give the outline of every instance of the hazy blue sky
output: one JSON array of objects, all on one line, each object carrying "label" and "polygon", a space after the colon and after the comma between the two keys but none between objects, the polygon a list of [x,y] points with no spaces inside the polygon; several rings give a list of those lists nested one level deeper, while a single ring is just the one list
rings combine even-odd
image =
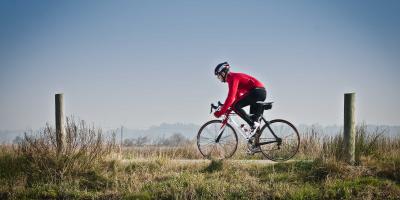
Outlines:
[{"label": "hazy blue sky", "polygon": [[25,1],[1,0],[0,8],[0,129],[37,128],[54,121],[54,93],[64,92],[66,115],[72,114],[104,128],[116,127],[122,125],[132,128],[143,128],[165,122],[190,122],[199,124],[209,119],[209,103],[218,100],[224,100],[227,92],[227,86],[219,82],[213,75],[214,66],[220,62],[229,61],[234,71],[244,72],[255,76],[266,84],[268,95],[267,99],[276,102],[273,110],[266,115],[271,118],[285,118],[296,123],[342,124],[343,93],[356,91],[357,95],[357,121],[378,124],[400,124],[400,11],[400,1],[81,1]]}]

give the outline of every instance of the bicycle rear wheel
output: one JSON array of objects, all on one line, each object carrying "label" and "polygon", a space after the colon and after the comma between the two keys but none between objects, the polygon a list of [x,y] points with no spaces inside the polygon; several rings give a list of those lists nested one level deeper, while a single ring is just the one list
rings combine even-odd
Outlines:
[{"label": "bicycle rear wheel", "polygon": [[221,159],[230,158],[234,154],[237,148],[238,140],[236,132],[230,124],[226,124],[226,125],[220,138],[217,142],[217,138],[220,132],[219,132],[222,125],[222,120],[211,120],[203,125],[200,129],[197,136],[197,145],[200,152],[205,158],[210,159],[215,159],[219,160]]},{"label": "bicycle rear wheel", "polygon": [[[259,144],[261,151],[265,157],[273,161],[278,161],[276,162],[285,161],[291,159],[298,151],[300,143],[300,139],[299,134],[295,126],[289,122],[285,120],[280,119],[276,119],[269,122],[270,129],[268,128],[268,124],[264,125],[260,131],[260,133],[256,139],[256,143]],[[272,134],[271,129],[275,135]]]}]

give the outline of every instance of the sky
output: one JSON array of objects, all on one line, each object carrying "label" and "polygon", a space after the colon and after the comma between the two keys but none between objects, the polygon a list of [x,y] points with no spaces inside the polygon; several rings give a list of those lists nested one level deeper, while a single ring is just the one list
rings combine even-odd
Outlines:
[{"label": "sky", "polygon": [[122,126],[133,128],[144,128],[154,125],[179,122],[201,124],[213,117],[209,113],[210,102],[224,101],[228,90],[227,85],[219,82],[213,74],[214,67],[220,62],[229,61],[234,72],[243,72],[254,76],[266,85],[268,101],[274,101],[274,108],[264,114],[268,119],[283,118],[297,124],[320,124],[324,125],[343,124],[343,93],[356,92],[356,121],[374,124],[400,125],[400,78],[400,1],[392,1],[211,1],[37,1],[1,0],[0,8],[0,129],[36,129],[44,126],[46,122],[54,124],[54,94],[64,93],[65,113],[87,121],[103,128],[112,128]]}]

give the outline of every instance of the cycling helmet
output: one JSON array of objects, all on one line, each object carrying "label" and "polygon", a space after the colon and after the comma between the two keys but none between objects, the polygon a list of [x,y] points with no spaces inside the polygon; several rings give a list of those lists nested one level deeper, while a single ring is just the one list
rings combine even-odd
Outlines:
[{"label": "cycling helmet", "polygon": [[225,62],[218,64],[216,67],[214,72],[216,76],[220,75],[223,72],[225,72],[225,76],[229,70],[230,66],[229,66],[228,62]]}]

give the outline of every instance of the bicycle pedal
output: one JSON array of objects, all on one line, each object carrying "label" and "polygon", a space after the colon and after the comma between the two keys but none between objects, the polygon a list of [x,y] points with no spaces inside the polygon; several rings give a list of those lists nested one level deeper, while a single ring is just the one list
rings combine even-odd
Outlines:
[{"label": "bicycle pedal", "polygon": [[254,155],[256,153],[248,149],[246,152],[247,155]]},{"label": "bicycle pedal", "polygon": [[262,152],[261,151],[260,147],[257,147],[253,149],[247,149],[247,154],[250,155],[254,155],[256,153]]},{"label": "bicycle pedal", "polygon": [[261,151],[262,150],[258,149],[252,152],[256,153],[260,153]]}]

